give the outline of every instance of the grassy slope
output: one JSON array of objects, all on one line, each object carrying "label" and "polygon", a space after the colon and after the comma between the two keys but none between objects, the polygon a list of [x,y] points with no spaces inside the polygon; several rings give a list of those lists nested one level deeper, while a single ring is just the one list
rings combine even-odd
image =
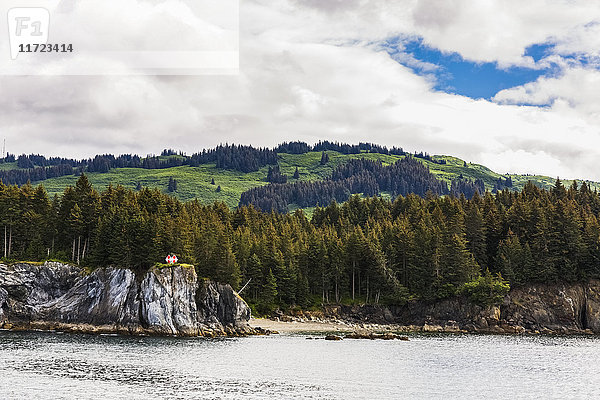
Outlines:
[{"label": "grassy slope", "polygon": [[[105,173],[90,173],[86,175],[97,189],[102,189],[110,184],[117,185],[122,185],[129,188],[135,188],[139,182],[142,186],[166,190],[170,176],[177,180],[177,192],[173,194],[181,200],[199,199],[206,204],[217,200],[226,202],[231,207],[237,206],[241,193],[246,190],[267,183],[263,181],[267,172],[261,171],[245,174],[232,171],[215,169],[214,163],[197,167],[184,166],[164,169],[118,168]],[[63,177],[49,179],[42,182],[50,194],[61,193],[66,186],[75,184],[77,177],[71,175]],[[215,178],[215,185],[211,185],[211,178]],[[215,191],[220,184],[221,192]]]},{"label": "grassy slope", "polygon": [[9,162],[5,163],[0,163],[0,170],[8,170],[19,169],[18,165],[17,167],[17,162]]},{"label": "grassy slope", "polygon": [[[207,164],[199,167],[186,166],[155,170],[127,168],[114,169],[106,173],[91,173],[87,175],[95,187],[102,189],[110,183],[131,188],[135,188],[139,182],[144,186],[166,190],[169,178],[173,176],[178,182],[178,190],[174,195],[182,200],[198,199],[204,203],[209,203],[217,200],[222,201],[232,207],[237,206],[241,193],[250,188],[267,184],[266,179],[268,167],[264,167],[259,171],[245,174],[240,172],[217,169],[214,164]],[[353,158],[367,158],[381,161],[386,164],[392,163],[403,157],[387,155],[366,153],[358,155],[345,155],[329,151],[330,161],[327,165],[320,165],[321,152],[313,152],[301,155],[281,154],[279,162],[282,172],[288,175],[290,183],[294,181],[292,177],[297,166],[301,181],[326,179],[334,167]],[[437,177],[449,183],[453,179],[457,178],[462,174],[465,178],[482,179],[490,191],[498,177],[502,176],[481,165],[469,163],[465,166],[464,160],[449,156],[434,156],[435,160],[446,160],[445,166],[424,160],[421,160]],[[42,181],[50,194],[61,193],[67,185],[74,185],[77,176],[63,176]],[[544,176],[511,175],[515,188],[520,190],[529,179],[542,187],[549,188],[556,179]],[[221,186],[222,192],[216,192],[217,185]],[[593,188],[600,187],[599,183],[592,183]],[[215,186],[210,184],[212,178],[215,178]],[[571,181],[565,181],[565,185],[569,185]]]},{"label": "grassy slope", "polygon": [[[538,186],[542,188],[548,189],[554,186],[556,178],[539,175],[525,175],[511,174],[505,175],[499,174],[480,164],[468,163],[464,166],[465,162],[458,158],[450,156],[433,156],[434,160],[447,160],[445,165],[436,164],[425,160],[420,160],[429,167],[431,172],[439,178],[448,182],[458,177],[462,174],[465,177],[473,179],[483,179],[487,189],[491,190],[494,184],[499,177],[505,178],[509,175],[512,179],[514,188],[520,190],[527,182],[531,180]],[[586,181],[593,189],[597,188],[600,189],[600,183],[587,180]],[[574,182],[571,180],[563,180],[563,184],[568,187]]]},{"label": "grassy slope", "polygon": [[[178,190],[174,195],[182,200],[198,199],[204,203],[210,203],[217,200],[223,201],[231,207],[237,206],[242,192],[254,187],[267,184],[266,179],[268,167],[263,167],[259,171],[245,174],[241,172],[217,169],[214,164],[206,164],[199,167],[193,167],[185,166],[163,169],[118,168],[105,173],[87,173],[88,177],[94,186],[100,190],[110,184],[119,185],[134,189],[139,181],[144,186],[166,190],[170,176],[178,181]],[[295,181],[292,177],[297,166],[299,170],[300,181],[317,180],[324,179],[330,175],[333,168],[351,158],[368,158],[390,163],[394,162],[400,157],[377,154],[344,155],[330,151],[330,162],[324,166],[320,165],[321,152],[312,152],[304,155],[281,154],[279,163],[282,171],[290,177],[289,182]],[[42,183],[51,195],[61,193],[66,186],[75,184],[77,177],[70,175],[35,183]],[[212,178],[215,178],[215,186],[210,184]],[[215,192],[220,184],[222,192]]]}]

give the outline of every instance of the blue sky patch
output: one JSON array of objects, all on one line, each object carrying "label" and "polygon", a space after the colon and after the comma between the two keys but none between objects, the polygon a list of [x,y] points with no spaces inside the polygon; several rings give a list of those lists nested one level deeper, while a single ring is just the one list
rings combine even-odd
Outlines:
[{"label": "blue sky patch", "polygon": [[535,44],[530,46],[526,48],[525,52],[525,56],[531,56],[536,63],[551,54],[551,49],[554,48],[554,44],[543,43],[541,44]]},{"label": "blue sky patch", "polygon": [[[521,85],[534,81],[539,77],[553,72],[555,68],[537,69],[514,67],[505,69],[499,68],[496,63],[477,63],[465,60],[457,53],[445,53],[423,44],[421,40],[406,41],[399,38],[385,42],[382,46],[396,61],[411,68],[420,75],[434,75],[436,84],[434,89],[449,93],[462,95],[477,99],[481,98],[490,99],[501,90]],[[546,44],[540,44],[528,47],[525,54],[531,56],[536,62],[548,55],[552,45]]]}]

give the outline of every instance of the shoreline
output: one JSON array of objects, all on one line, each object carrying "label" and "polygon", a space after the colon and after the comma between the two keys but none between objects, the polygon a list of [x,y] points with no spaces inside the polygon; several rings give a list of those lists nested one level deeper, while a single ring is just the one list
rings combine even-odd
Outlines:
[{"label": "shoreline", "polygon": [[226,338],[279,335],[334,336],[367,339],[379,339],[402,338],[397,335],[414,334],[459,334],[482,335],[525,336],[577,336],[596,337],[600,336],[589,330],[526,330],[484,329],[468,330],[444,327],[433,325],[411,325],[364,323],[354,323],[337,320],[285,321],[263,318],[251,318],[245,328],[237,328],[228,327],[224,330],[211,331],[207,330],[193,334],[172,334],[144,329],[138,329],[132,330],[114,326],[102,325],[51,323],[5,324],[0,326],[0,331],[13,332],[33,332],[70,333],[94,335],[105,335],[151,337],[208,338]]},{"label": "shoreline", "polygon": [[264,318],[256,318],[252,317],[248,322],[253,329],[260,328],[271,331],[275,331],[281,333],[312,333],[333,333],[337,332],[342,333],[350,333],[359,329],[357,326],[343,322],[323,321],[294,321],[288,322],[280,321]]},{"label": "shoreline", "polygon": [[251,328],[256,329],[261,328],[275,333],[288,334],[347,334],[352,333],[363,334],[379,334],[394,333],[398,334],[417,333],[480,334],[505,335],[517,336],[522,335],[534,336],[540,335],[583,336],[600,336],[588,329],[584,330],[561,329],[555,330],[546,329],[538,330],[529,330],[522,327],[503,327],[495,326],[482,329],[467,330],[461,329],[455,324],[442,326],[425,324],[421,325],[382,324],[372,323],[356,323],[339,320],[311,320],[301,321],[297,320],[283,321],[277,319],[259,318],[252,317],[248,322]]},{"label": "shoreline", "polygon": [[176,332],[163,330],[154,328],[144,328],[140,326],[124,326],[107,324],[103,325],[97,325],[85,323],[67,323],[48,321],[30,321],[32,322],[22,323],[17,322],[0,324],[0,331],[17,332],[55,332],[85,334],[96,335],[111,335],[157,337],[200,337],[209,338],[232,337],[239,337],[268,335],[272,332],[263,330],[257,327],[243,326],[227,326],[211,329],[207,327],[202,328],[192,331],[180,331]]},{"label": "shoreline", "polygon": [[369,333],[415,333],[422,332],[433,333],[437,332],[444,333],[469,333],[468,331],[459,329],[455,327],[443,329],[439,329],[433,326],[426,326],[390,324],[364,323],[356,323],[339,320],[312,320],[300,321],[296,320],[288,321],[282,321],[277,319],[259,318],[252,317],[248,322],[252,329],[262,328],[269,331],[281,333],[321,333],[325,334],[330,333],[360,333],[364,334]]}]

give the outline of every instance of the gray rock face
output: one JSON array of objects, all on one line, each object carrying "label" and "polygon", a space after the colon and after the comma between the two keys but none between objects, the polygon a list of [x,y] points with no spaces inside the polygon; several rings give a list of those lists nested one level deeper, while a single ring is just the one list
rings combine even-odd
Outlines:
[{"label": "gray rock face", "polygon": [[54,329],[93,332],[115,332],[122,333],[191,336],[235,335],[253,333],[247,322],[250,317],[250,309],[231,287],[206,280],[199,280],[193,268],[177,266],[160,270],[154,269],[139,278],[130,269],[100,268],[87,276],[80,268],[56,263],[47,263],[43,265],[19,264],[9,266],[0,264],[0,325],[23,329]]},{"label": "gray rock face", "polygon": [[499,306],[483,307],[472,303],[464,298],[453,298],[431,303],[415,301],[401,307],[353,306],[330,307],[324,311],[330,316],[359,322],[382,323],[390,323],[413,327],[417,330],[440,332],[468,331],[474,332],[509,333],[534,332],[567,334],[574,333],[589,333],[600,334],[600,281],[591,281],[587,283],[536,284],[512,289]]},{"label": "gray rock face", "polygon": [[527,330],[550,331],[560,333],[573,333],[590,329],[595,333],[600,333],[600,299],[599,292],[600,286],[598,282],[591,282],[586,284],[562,284],[529,286],[511,291],[502,304],[502,319],[515,325],[522,326]]}]

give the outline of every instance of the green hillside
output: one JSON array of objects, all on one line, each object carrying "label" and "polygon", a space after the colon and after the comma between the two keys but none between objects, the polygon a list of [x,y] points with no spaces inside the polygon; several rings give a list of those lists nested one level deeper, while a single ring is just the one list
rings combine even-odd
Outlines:
[{"label": "green hillside", "polygon": [[[485,183],[487,189],[491,190],[494,184],[499,177],[511,177],[515,190],[520,190],[529,181],[531,181],[541,188],[547,189],[555,185],[556,177],[552,177],[540,175],[499,174],[484,166],[479,164],[467,163],[463,160],[452,156],[443,156],[437,155],[432,157],[436,161],[445,160],[447,164],[441,165],[425,160],[419,160],[429,167],[430,171],[439,178],[448,182],[455,179],[461,175],[466,178],[475,179],[482,179]],[[585,180],[593,189],[600,188],[600,182]],[[566,186],[570,186],[574,182],[571,180],[562,180]]]},{"label": "green hillside", "polygon": [[[214,164],[205,164],[198,167],[182,166],[162,169],[116,168],[104,173],[87,173],[88,177],[95,187],[101,189],[110,184],[134,188],[140,183],[143,186],[166,191],[170,176],[176,179],[178,184],[177,191],[172,194],[181,200],[197,199],[204,203],[223,201],[231,207],[237,206],[241,193],[251,188],[267,184],[266,180],[268,167],[263,167],[259,171],[247,173],[216,168]],[[391,164],[405,156],[401,156],[372,153],[350,154],[348,155],[328,150],[329,162],[325,165],[320,165],[321,152],[311,152],[303,154],[290,154],[282,153],[278,154],[281,171],[289,177],[288,183],[295,181],[292,177],[297,167],[301,181],[320,180],[327,178],[336,166],[354,158],[366,158],[381,161],[385,164]],[[437,177],[449,183],[461,176],[473,179],[482,179],[490,191],[499,177],[507,177],[478,164],[468,163],[455,157],[438,155],[431,158],[437,162],[444,160],[447,164],[441,164],[423,159],[419,159]],[[555,178],[544,176],[509,175],[513,179],[514,189],[520,189],[530,180],[540,187],[547,188],[554,184]],[[77,178],[74,174],[50,179],[33,184],[43,183],[50,194],[57,194],[62,192],[67,185],[74,185]],[[3,168],[16,168],[15,163],[3,164]],[[600,187],[597,182],[590,182],[592,188]],[[221,192],[217,191],[217,186],[221,186]],[[213,178],[216,185],[210,184]],[[571,181],[565,181],[567,186]]]},{"label": "green hillside", "polygon": [[[269,167],[263,167],[259,171],[248,173],[221,169],[217,169],[214,164],[206,164],[199,167],[184,166],[162,169],[122,168],[113,169],[105,173],[87,173],[88,178],[96,188],[103,188],[110,184],[117,185],[122,185],[129,188],[136,188],[138,182],[144,187],[157,188],[166,191],[170,176],[177,180],[178,186],[177,191],[172,194],[181,200],[190,200],[197,199],[205,203],[210,203],[216,201],[223,201],[231,207],[237,206],[242,192],[254,187],[269,184],[266,180]],[[331,161],[326,165],[320,165],[321,152],[310,152],[305,154],[279,154],[279,163],[282,173],[288,175],[290,183],[294,181],[292,177],[297,166],[301,181],[320,180],[327,178],[336,166],[352,158],[368,158],[390,164],[403,157],[372,153],[344,155],[334,152],[328,152]],[[62,193],[65,187],[76,184],[77,176],[72,175],[48,179],[34,184],[42,183],[51,195]],[[221,191],[217,192],[217,186],[221,186]],[[215,185],[210,184],[214,177]]]}]

